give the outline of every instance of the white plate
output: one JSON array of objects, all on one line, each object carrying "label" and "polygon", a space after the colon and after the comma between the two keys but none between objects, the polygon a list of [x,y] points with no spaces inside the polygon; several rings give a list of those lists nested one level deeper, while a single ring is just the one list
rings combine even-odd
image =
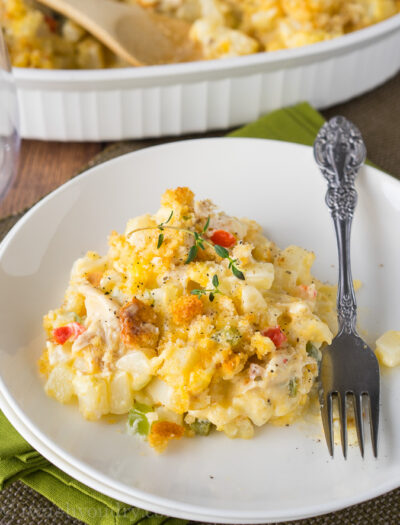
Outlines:
[{"label": "white plate", "polygon": [[[14,427],[35,449],[52,463],[71,476],[82,483],[110,497],[128,504],[142,508],[146,507],[146,502],[133,497],[126,493],[117,491],[117,490],[104,484],[98,479],[92,478],[86,473],[78,469],[68,462],[61,456],[55,453],[52,449],[48,447],[34,434],[30,430],[17,416],[0,392],[0,404],[3,412]],[[168,514],[170,508],[157,505],[152,510],[161,514]],[[213,521],[213,516],[210,516],[208,521]],[[185,517],[180,515],[178,511],[177,517]],[[71,512],[74,510],[71,507]]]},{"label": "white plate", "polygon": [[380,84],[395,74],[400,68],[400,14],[377,24],[335,39],[299,48],[218,60],[146,67],[100,70],[47,70],[14,68],[19,97],[22,137],[49,140],[113,140],[173,135],[227,128],[248,122],[274,109],[305,101],[319,108],[331,106],[365,92]]},{"label": "white plate", "polygon": [[[324,204],[325,182],[313,163],[311,148],[273,141],[229,138],[173,143],[127,155],[101,165],[68,183],[44,199],[23,218],[2,243],[0,251],[0,357],[1,391],[14,413],[36,438],[65,462],[62,467],[69,473],[70,466],[90,477],[98,490],[108,487],[124,495],[121,499],[146,508],[192,519],[237,523],[252,523],[293,519],[328,512],[375,496],[400,485],[400,419],[396,411],[400,398],[399,370],[384,374],[382,389],[382,410],[379,460],[373,460],[367,444],[367,458],[362,462],[357,449],[351,450],[347,463],[340,456],[330,461],[325,445],[309,438],[301,428],[265,428],[251,441],[231,441],[221,434],[174,443],[164,456],[156,456],[146,445],[123,433],[117,426],[83,421],[75,406],[61,406],[44,394],[36,364],[44,340],[41,328],[41,314],[60,303],[73,260],[90,248],[105,252],[106,237],[111,229],[123,230],[127,218],[157,209],[161,193],[169,186],[190,185],[200,197],[210,197],[229,213],[252,217],[260,222],[268,234],[282,246],[295,242],[318,253],[314,272],[322,279],[336,280],[336,248],[330,217]],[[396,180],[371,168],[363,168],[358,179],[359,201],[353,228],[353,274],[366,284],[358,295],[362,325],[368,328],[368,342],[389,328],[399,328],[400,298],[394,291],[400,288],[398,231],[400,226],[400,185]]]}]

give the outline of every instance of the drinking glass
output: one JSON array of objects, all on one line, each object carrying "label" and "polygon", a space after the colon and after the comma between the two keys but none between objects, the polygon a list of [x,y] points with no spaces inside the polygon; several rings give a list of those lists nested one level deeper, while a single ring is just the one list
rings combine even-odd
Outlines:
[{"label": "drinking glass", "polygon": [[0,25],[0,201],[5,195],[17,171],[17,166],[20,143],[18,115],[17,98],[16,90],[10,63],[2,29]]}]

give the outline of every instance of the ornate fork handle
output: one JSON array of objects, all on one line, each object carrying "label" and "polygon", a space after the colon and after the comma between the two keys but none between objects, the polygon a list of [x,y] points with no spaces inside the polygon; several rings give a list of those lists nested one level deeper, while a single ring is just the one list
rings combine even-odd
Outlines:
[{"label": "ornate fork handle", "polygon": [[337,302],[339,333],[355,333],[357,308],[351,272],[350,253],[350,239],[352,220],[357,201],[357,194],[354,184],[355,178],[359,169],[366,159],[366,149],[360,132],[353,124],[343,117],[339,116],[332,119],[322,127],[317,137],[314,147],[314,153],[316,161],[328,183],[328,189],[326,195],[326,202],[331,212],[335,227],[338,248],[339,266],[339,280]]}]

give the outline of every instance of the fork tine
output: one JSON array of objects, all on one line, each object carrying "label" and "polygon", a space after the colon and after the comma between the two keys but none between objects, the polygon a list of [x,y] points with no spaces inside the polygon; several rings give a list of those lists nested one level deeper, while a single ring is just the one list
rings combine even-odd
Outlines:
[{"label": "fork tine", "polygon": [[354,410],[356,427],[357,435],[361,456],[364,457],[364,431],[363,424],[362,401],[362,394],[355,393],[353,399],[353,406]]},{"label": "fork tine", "polygon": [[332,393],[326,394],[324,391],[323,396],[323,403],[321,406],[321,415],[325,437],[330,455],[333,457],[334,452],[333,451],[333,440],[332,417]]},{"label": "fork tine", "polygon": [[342,449],[344,458],[347,459],[347,416],[346,395],[346,391],[342,392],[338,392],[338,405],[339,411],[340,429]]},{"label": "fork tine", "polygon": [[374,392],[369,392],[369,408],[370,420],[371,438],[374,456],[377,457],[377,442],[378,438],[379,416],[379,390]]}]

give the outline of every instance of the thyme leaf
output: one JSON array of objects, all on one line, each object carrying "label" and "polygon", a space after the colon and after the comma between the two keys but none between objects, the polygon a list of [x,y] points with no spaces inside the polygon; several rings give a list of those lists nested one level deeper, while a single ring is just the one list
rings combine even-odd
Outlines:
[{"label": "thyme leaf", "polygon": [[190,249],[188,255],[187,260],[186,258],[185,264],[188,264],[194,260],[198,252],[198,248],[197,244],[194,244]]},{"label": "thyme leaf", "polygon": [[195,245],[196,245],[202,249],[205,250],[204,244],[205,240],[203,237],[196,232],[193,232],[195,240]]},{"label": "thyme leaf", "polygon": [[242,272],[234,265],[232,265],[231,268],[231,270],[234,276],[241,280],[245,280],[245,276],[244,276],[243,272]]},{"label": "thyme leaf", "polygon": [[191,292],[192,295],[198,295],[196,296],[200,297],[207,294],[207,290],[203,289],[193,289]]},{"label": "thyme leaf", "polygon": [[214,275],[212,279],[213,288],[211,289],[195,289],[191,291],[191,294],[196,295],[199,297],[203,296],[208,294],[209,300],[210,302],[214,301],[215,297],[215,295],[219,294],[223,294],[222,293],[219,289],[219,280],[217,275]]},{"label": "thyme leaf", "polygon": [[222,258],[227,258],[229,257],[229,253],[227,249],[217,244],[215,244],[214,247],[215,252]]},{"label": "thyme leaf", "polygon": [[157,224],[157,228],[161,230],[162,231],[164,230],[164,226],[169,223],[173,215],[173,210],[172,210],[167,220],[162,222],[158,225]]},{"label": "thyme leaf", "polygon": [[208,216],[206,223],[202,231],[203,233],[207,233],[206,232],[208,228],[210,223],[210,216]]},{"label": "thyme leaf", "polygon": [[[138,231],[157,229],[161,232],[158,237],[157,248],[161,247],[164,241],[164,236],[163,231],[166,229],[174,230],[186,233],[194,237],[194,244],[190,247],[185,264],[188,264],[196,258],[199,248],[205,250],[206,245],[214,249],[217,255],[224,259],[228,259],[228,267],[232,272],[233,275],[239,279],[245,280],[245,277],[243,273],[237,266],[238,260],[230,257],[229,252],[226,248],[220,245],[212,243],[210,240],[205,239],[203,235],[208,230],[210,222],[210,215],[207,219],[201,233],[188,229],[176,226],[168,225],[173,215],[173,209],[167,219],[154,227],[148,227],[138,228],[127,233],[127,237]],[[214,299],[215,292],[214,291],[211,301]]]}]

